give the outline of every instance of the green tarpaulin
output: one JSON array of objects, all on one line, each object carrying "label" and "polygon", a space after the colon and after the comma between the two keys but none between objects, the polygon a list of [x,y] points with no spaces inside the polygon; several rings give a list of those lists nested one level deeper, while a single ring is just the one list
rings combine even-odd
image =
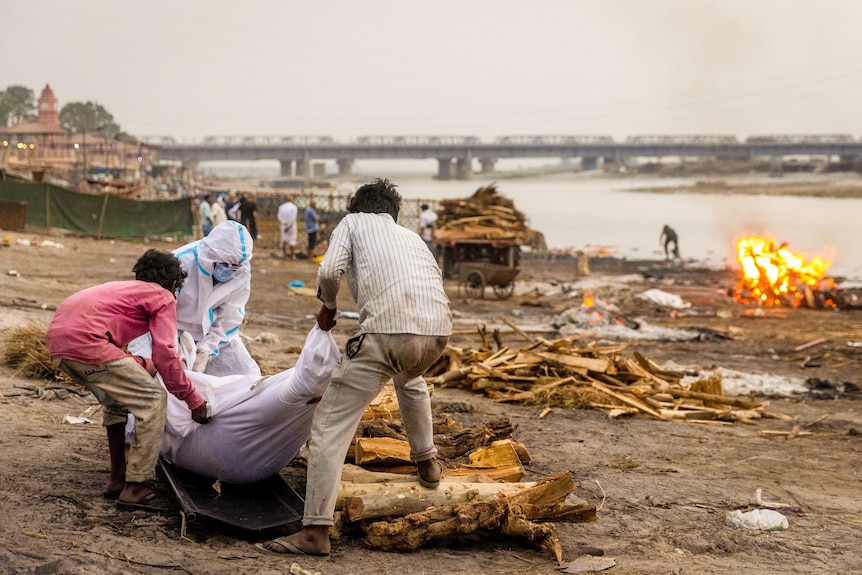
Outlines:
[{"label": "green tarpaulin", "polygon": [[27,202],[26,225],[40,228],[60,228],[84,235],[102,238],[136,239],[169,237],[183,239],[192,235],[194,222],[191,198],[172,200],[145,201],[120,198],[108,194],[98,195],[85,194],[46,183],[33,183],[0,181],[0,200]]}]

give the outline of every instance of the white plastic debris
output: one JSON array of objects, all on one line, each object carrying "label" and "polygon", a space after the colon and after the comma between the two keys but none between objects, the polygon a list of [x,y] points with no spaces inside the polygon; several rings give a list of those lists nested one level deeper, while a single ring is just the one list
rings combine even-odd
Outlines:
[{"label": "white plastic debris", "polygon": [[20,274],[17,270],[11,269],[6,273],[10,276],[17,277],[21,276],[20,275]]},{"label": "white plastic debris", "polygon": [[74,425],[79,424],[93,423],[93,421],[88,418],[84,417],[79,417],[67,415],[64,418],[64,422]]},{"label": "white plastic debris", "polygon": [[15,241],[19,245],[26,246],[30,246],[31,244],[30,240],[26,239],[20,238]]},{"label": "white plastic debris", "polygon": [[670,294],[659,289],[653,288],[636,295],[636,298],[650,301],[663,307],[667,307],[677,309],[689,309],[693,304],[683,301],[681,297],[675,294]]},{"label": "white plastic debris", "polygon": [[762,530],[764,531],[789,529],[789,524],[787,518],[782,514],[774,510],[758,508],[744,513],[738,510],[728,512],[727,517],[727,521],[734,526],[752,530]]},{"label": "white plastic debris", "polygon": [[60,249],[64,249],[65,247],[64,245],[59,243],[48,240],[45,240],[40,243],[40,247],[50,247]]}]

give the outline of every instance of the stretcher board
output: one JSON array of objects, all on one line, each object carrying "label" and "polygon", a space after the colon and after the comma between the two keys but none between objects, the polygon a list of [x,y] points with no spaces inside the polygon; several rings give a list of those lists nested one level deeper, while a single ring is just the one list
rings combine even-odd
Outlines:
[{"label": "stretcher board", "polygon": [[194,522],[203,517],[245,530],[257,531],[278,527],[299,521],[302,517],[304,501],[286,482],[279,474],[255,483],[242,485],[219,483],[216,490],[217,482],[177,467],[160,456],[159,467],[180,503],[182,520],[181,536],[185,537],[187,524]]}]

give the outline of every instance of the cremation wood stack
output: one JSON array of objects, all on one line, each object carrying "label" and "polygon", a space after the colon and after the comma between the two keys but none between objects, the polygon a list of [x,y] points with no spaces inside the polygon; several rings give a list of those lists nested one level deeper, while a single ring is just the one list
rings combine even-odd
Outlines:
[{"label": "cremation wood stack", "polygon": [[497,193],[496,184],[491,184],[479,188],[470,198],[463,200],[444,200],[440,202],[441,208],[438,213],[437,227],[434,231],[435,240],[453,241],[476,240],[490,240],[511,241],[525,244],[532,232],[527,226],[525,216],[515,208],[513,201]]},{"label": "cremation wood stack", "polygon": [[612,417],[639,414],[662,420],[679,420],[728,424],[735,421],[750,423],[763,417],[788,418],[781,415],[767,411],[768,403],[724,395],[720,379],[712,378],[696,381],[687,386],[682,384],[683,373],[663,369],[652,361],[636,352],[633,359],[623,356],[624,344],[608,345],[575,343],[578,335],[554,340],[536,338],[534,342],[517,350],[503,347],[493,352],[485,346],[481,350],[462,349],[450,346],[426,376],[430,384],[445,386],[459,386],[487,396],[501,402],[519,402],[547,407],[586,408],[602,410]]},{"label": "cremation wood stack", "polygon": [[360,530],[371,548],[414,552],[427,542],[480,531],[489,531],[521,539],[530,546],[550,552],[561,563],[562,551],[554,523],[596,521],[596,506],[573,495],[575,485],[568,471],[526,482],[522,480],[531,458],[526,448],[512,437],[516,427],[506,418],[491,420],[482,425],[466,427],[446,414],[434,422],[434,438],[439,460],[444,466],[443,478],[438,489],[427,489],[418,483],[402,423],[390,405],[393,390],[386,387],[362,418],[344,468],[337,502],[338,518],[333,535],[338,537],[348,530]]}]

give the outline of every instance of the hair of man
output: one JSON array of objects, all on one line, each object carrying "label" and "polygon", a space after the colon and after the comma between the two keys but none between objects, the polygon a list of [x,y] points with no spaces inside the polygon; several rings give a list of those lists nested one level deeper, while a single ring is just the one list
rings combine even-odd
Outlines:
[{"label": "hair of man", "polygon": [[164,252],[154,249],[150,249],[141,256],[132,269],[136,280],[159,284],[167,290],[172,292],[181,287],[188,274],[182,268],[179,261],[172,253]]},{"label": "hair of man", "polygon": [[377,178],[371,182],[360,187],[350,201],[348,207],[349,213],[389,213],[397,223],[402,200],[401,195],[395,190],[396,186],[387,179]]}]

